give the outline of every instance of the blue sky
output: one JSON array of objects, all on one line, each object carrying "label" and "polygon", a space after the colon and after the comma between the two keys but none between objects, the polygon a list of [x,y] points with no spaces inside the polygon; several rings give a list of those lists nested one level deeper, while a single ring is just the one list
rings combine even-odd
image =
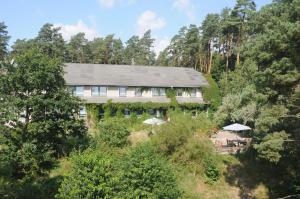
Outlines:
[{"label": "blue sky", "polygon": [[[121,38],[124,42],[133,35],[141,35],[146,29],[152,29],[152,36],[156,39],[155,46],[155,50],[158,51],[165,47],[173,35],[176,34],[180,27],[193,23],[199,25],[208,13],[218,13],[225,7],[233,7],[235,4],[235,0],[84,0],[7,0],[1,3],[0,12],[0,21],[4,21],[8,27],[9,35],[11,36],[10,45],[17,39],[27,38],[32,38],[36,36],[41,26],[48,22],[56,25],[62,27],[61,31],[66,41],[73,35],[79,32],[85,32],[88,39],[91,40],[95,37],[100,36],[104,36],[112,33]],[[271,2],[271,0],[256,0],[258,10],[262,6]]]}]

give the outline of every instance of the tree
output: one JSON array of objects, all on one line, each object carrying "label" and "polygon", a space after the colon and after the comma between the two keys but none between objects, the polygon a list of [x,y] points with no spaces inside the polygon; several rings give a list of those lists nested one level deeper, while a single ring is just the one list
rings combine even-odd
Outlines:
[{"label": "tree", "polygon": [[39,32],[37,37],[34,39],[36,40],[39,47],[42,51],[44,53],[48,55],[49,57],[54,58],[59,58],[63,59],[64,55],[65,48],[65,44],[62,36],[60,32],[59,34],[60,29],[59,27],[55,27],[51,24],[49,23],[47,23],[43,25]]},{"label": "tree", "polygon": [[203,38],[202,44],[203,44],[205,50],[204,51],[208,53],[209,60],[208,63],[206,71],[209,75],[211,72],[212,60],[213,56],[214,46],[214,42],[216,42],[216,39],[219,34],[219,15],[217,14],[208,14],[203,22],[201,27]]},{"label": "tree", "polygon": [[126,47],[124,52],[125,56],[125,60],[124,60],[126,64],[131,65],[135,65],[139,49],[138,44],[139,46],[139,37],[137,36],[132,36],[126,43]]},{"label": "tree", "polygon": [[154,40],[155,39],[151,38],[151,30],[149,30],[144,33],[144,34],[140,39],[138,45],[139,51],[137,55],[137,64],[146,65],[153,65],[155,61],[155,54],[152,48],[153,48],[153,44]]},{"label": "tree", "polygon": [[29,50],[33,48],[37,48],[36,40],[32,39],[28,40],[24,39],[17,39],[12,46],[12,49],[11,54],[13,57],[18,55],[23,54]]},{"label": "tree", "polygon": [[256,6],[253,0],[237,0],[237,2],[231,14],[234,22],[237,27],[238,31],[237,36],[236,47],[237,53],[236,64],[239,65],[240,61],[240,48],[243,41],[245,37],[245,30],[247,27],[249,21],[255,12]]},{"label": "tree", "polygon": [[167,48],[162,51],[160,53],[156,60],[156,65],[159,66],[169,66],[169,59],[168,54],[168,50]]},{"label": "tree", "polygon": [[151,36],[151,31],[149,30],[144,33],[144,35],[140,38],[137,36],[132,36],[126,43],[126,47],[124,52],[125,56],[125,63],[131,65],[153,65],[155,62],[155,54],[152,48],[153,48],[153,44],[154,40]]},{"label": "tree", "polygon": [[12,178],[27,178],[36,177],[45,174],[51,168],[54,158],[69,152],[75,146],[71,144],[77,140],[77,144],[84,141],[85,129],[83,121],[77,119],[77,114],[80,102],[78,98],[72,96],[65,86],[65,82],[63,76],[63,67],[58,59],[52,59],[47,56],[42,54],[38,49],[32,49],[14,58],[16,63],[8,63],[2,62],[0,70],[2,74],[0,77],[0,98],[1,102],[0,113],[0,137],[1,143],[0,159],[10,163]]},{"label": "tree", "polygon": [[1,59],[2,61],[7,53],[7,49],[8,41],[10,37],[8,35],[7,26],[3,23],[5,22],[0,22],[0,61]]},{"label": "tree", "polygon": [[85,34],[83,33],[79,33],[73,36],[72,36],[69,42],[66,47],[67,52],[67,56],[66,60],[67,62],[78,63],[88,63],[90,58],[90,50],[88,45],[88,41],[85,37]]}]

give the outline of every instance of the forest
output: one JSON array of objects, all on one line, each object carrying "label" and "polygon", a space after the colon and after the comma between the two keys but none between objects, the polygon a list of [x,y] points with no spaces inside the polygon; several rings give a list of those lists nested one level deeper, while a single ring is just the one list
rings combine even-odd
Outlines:
[{"label": "forest", "polygon": [[[9,47],[8,43],[10,38],[5,21],[0,23],[0,198],[300,198],[300,9],[300,0],[275,0],[257,11],[254,0],[237,0],[234,8],[225,8],[219,13],[208,14],[201,24],[181,27],[165,49],[156,55],[153,49],[154,40],[149,29],[141,37],[134,35],[125,42],[111,34],[91,41],[87,40],[84,33],[79,33],[71,37],[70,41],[64,41],[59,28],[49,23],[44,24],[34,39],[18,39]],[[208,111],[199,114],[195,119],[189,113],[183,114],[180,109],[169,110],[172,121],[158,129],[156,134],[139,143],[132,137],[132,132],[150,128],[142,125],[141,121],[149,116],[124,118],[120,116],[110,117],[101,122],[95,116],[92,127],[88,128],[83,120],[78,120],[77,113],[82,102],[67,91],[63,75],[63,63],[81,63],[115,64],[190,67],[205,74],[211,86]],[[253,128],[251,145],[246,152],[233,156],[223,156],[216,153],[208,138],[211,130],[235,122],[247,125]]]}]

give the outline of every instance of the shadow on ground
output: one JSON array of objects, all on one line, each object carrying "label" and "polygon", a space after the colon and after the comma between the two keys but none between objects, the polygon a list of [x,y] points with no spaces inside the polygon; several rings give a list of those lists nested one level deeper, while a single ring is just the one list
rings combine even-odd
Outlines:
[{"label": "shadow on ground", "polygon": [[233,164],[229,162],[223,162],[228,166],[224,174],[226,182],[232,186],[236,186],[240,189],[239,196],[242,199],[246,199],[255,198],[259,199],[268,198],[277,198],[284,195],[283,182],[279,180],[279,176],[282,176],[282,170],[266,163],[259,162],[255,158],[248,154],[242,154],[235,156],[240,161]]}]

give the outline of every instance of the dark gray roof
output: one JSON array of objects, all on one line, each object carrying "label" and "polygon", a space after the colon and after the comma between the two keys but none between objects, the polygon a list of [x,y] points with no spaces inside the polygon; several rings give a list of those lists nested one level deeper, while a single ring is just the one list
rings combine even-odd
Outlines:
[{"label": "dark gray roof", "polygon": [[64,75],[67,85],[96,85],[119,86],[131,86],[154,87],[198,87],[207,86],[208,84],[206,80],[201,73],[194,70],[195,69],[180,67],[170,67],[154,66],[120,65],[98,64],[88,64],[66,63],[65,66],[65,75]]}]

